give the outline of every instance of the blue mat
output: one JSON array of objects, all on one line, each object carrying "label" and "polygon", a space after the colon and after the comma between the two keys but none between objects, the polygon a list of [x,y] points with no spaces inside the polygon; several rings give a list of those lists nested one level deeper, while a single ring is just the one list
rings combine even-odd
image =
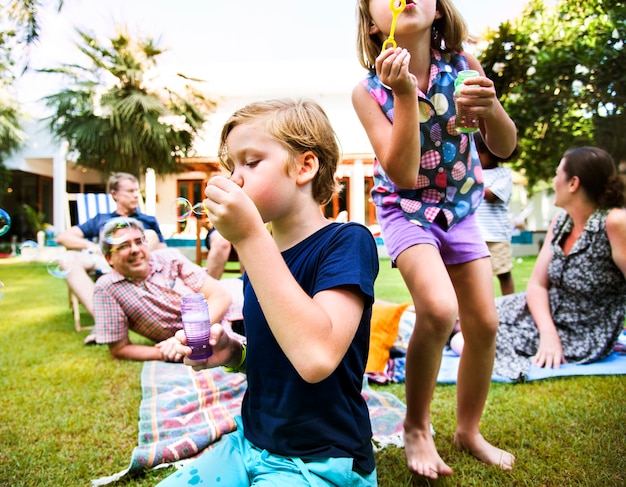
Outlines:
[{"label": "blue mat", "polygon": [[[626,330],[620,336],[614,352],[603,360],[588,364],[563,364],[558,368],[543,368],[532,366],[525,381],[539,380],[559,377],[593,375],[621,375],[626,374]],[[405,366],[404,351],[411,331],[408,325],[401,322],[399,342],[402,346],[398,349],[401,356],[389,360],[386,372],[367,374],[370,382],[383,383],[393,382],[400,383],[405,381]],[[456,384],[460,357],[449,349],[444,349],[441,366],[437,378],[437,384]],[[512,383],[517,382],[504,377],[493,375],[492,382]]]},{"label": "blue mat", "polygon": [[[610,356],[601,361],[583,365],[563,364],[558,368],[542,368],[531,365],[526,381],[539,380],[558,377],[571,376],[596,375],[613,375],[626,374],[626,355],[614,352]],[[443,358],[437,381],[442,384],[449,384],[456,383],[458,368],[460,357],[448,350],[443,353]],[[509,379],[494,375],[491,380],[494,382],[515,382]]]}]

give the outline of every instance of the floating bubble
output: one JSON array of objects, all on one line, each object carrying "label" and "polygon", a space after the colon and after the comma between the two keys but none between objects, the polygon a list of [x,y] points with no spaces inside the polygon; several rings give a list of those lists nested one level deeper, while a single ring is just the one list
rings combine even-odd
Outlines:
[{"label": "floating bubble", "polygon": [[3,209],[0,208],[0,236],[6,234],[9,230],[11,226],[11,218],[8,212]]},{"label": "floating bubble", "polygon": [[116,225],[114,227],[110,234],[105,236],[104,240],[107,244],[112,245],[119,244],[126,241],[129,238],[126,232],[121,235],[114,236],[118,230],[126,229],[127,230],[132,227],[129,221],[124,218],[120,218]]},{"label": "floating bubble", "polygon": [[193,206],[192,210],[195,215],[199,217],[207,216],[208,214],[208,209],[205,205],[204,202],[199,202],[201,203],[197,203]]},{"label": "floating bubble", "polygon": [[193,210],[192,204],[187,199],[182,197],[178,197],[172,204],[171,208],[176,217],[177,221],[182,222],[186,220],[189,217]]},{"label": "floating bubble", "polygon": [[31,260],[35,258],[37,254],[39,249],[39,245],[34,240],[28,240],[21,243],[18,247],[18,255],[24,259]]},{"label": "floating bubble", "polygon": [[4,283],[0,281],[0,300],[5,297],[6,289]]},{"label": "floating bubble", "polygon": [[50,275],[57,278],[64,279],[69,275],[70,271],[70,266],[72,257],[69,253],[65,252],[55,256],[48,262],[47,266],[47,270]]},{"label": "floating bubble", "polygon": [[24,249],[33,248],[37,248],[39,247],[38,243],[32,240],[27,240],[18,245],[18,249],[20,252]]}]

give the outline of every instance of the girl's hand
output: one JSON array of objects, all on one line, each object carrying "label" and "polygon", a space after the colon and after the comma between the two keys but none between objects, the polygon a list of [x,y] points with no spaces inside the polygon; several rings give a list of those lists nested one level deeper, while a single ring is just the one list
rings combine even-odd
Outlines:
[{"label": "girl's hand", "polygon": [[391,88],[396,95],[403,94],[414,93],[417,86],[417,79],[409,70],[410,54],[408,50],[400,48],[394,49],[387,49],[381,52],[376,61],[376,71],[378,76],[382,83]]},{"label": "girl's hand", "polygon": [[470,112],[476,115],[480,118],[488,118],[490,115],[495,114],[496,110],[499,105],[497,98],[494,84],[490,79],[484,76],[465,79],[464,85],[460,90],[460,94],[456,99],[457,103],[468,108]]},{"label": "girl's hand", "polygon": [[221,324],[217,323],[211,326],[210,338],[209,343],[212,347],[213,353],[210,357],[205,360],[198,361],[190,360],[188,357],[192,352],[191,348],[187,346],[187,340],[183,329],[177,331],[173,338],[176,342],[175,351],[182,357],[185,364],[191,366],[194,370],[198,370],[220,366],[229,362],[232,353],[231,340],[235,340],[226,331]]},{"label": "girl's hand", "polygon": [[559,368],[561,363],[566,363],[560,339],[558,335],[552,336],[546,336],[540,335],[540,339],[538,351],[532,360],[532,364],[539,367],[552,368]]}]

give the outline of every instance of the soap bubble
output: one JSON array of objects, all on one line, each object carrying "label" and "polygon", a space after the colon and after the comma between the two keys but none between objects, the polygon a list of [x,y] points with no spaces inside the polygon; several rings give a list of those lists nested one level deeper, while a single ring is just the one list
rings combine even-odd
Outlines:
[{"label": "soap bubble", "polygon": [[9,230],[11,226],[11,218],[8,212],[3,209],[0,208],[0,236],[6,234]]},{"label": "soap bubble", "polygon": [[27,240],[19,244],[18,248],[20,252],[20,254],[23,249],[33,248],[37,248],[39,247],[38,243],[32,240]]},{"label": "soap bubble", "polygon": [[193,210],[190,201],[182,197],[178,197],[172,204],[171,208],[178,222],[183,222],[189,217]]},{"label": "soap bubble", "polygon": [[50,275],[54,277],[62,279],[66,278],[69,274],[71,269],[70,268],[71,261],[73,257],[68,252],[64,252],[55,256],[48,262],[47,266],[47,270]]},{"label": "soap bubble", "polygon": [[0,281],[0,300],[5,297],[6,289],[4,283]]},{"label": "soap bubble", "polygon": [[35,258],[37,254],[39,249],[39,245],[35,241],[31,240],[27,240],[22,243],[18,246],[18,253],[22,258],[27,260],[31,260]]},{"label": "soap bubble", "polygon": [[125,218],[119,217],[114,229],[110,234],[105,236],[104,240],[107,244],[112,245],[119,244],[124,242],[129,238],[126,232],[116,238],[114,235],[118,230],[123,229],[129,229],[132,227],[129,220]]},{"label": "soap bubble", "polygon": [[192,212],[198,217],[208,216],[208,210],[206,206],[205,206],[203,202],[200,202],[193,205]]}]

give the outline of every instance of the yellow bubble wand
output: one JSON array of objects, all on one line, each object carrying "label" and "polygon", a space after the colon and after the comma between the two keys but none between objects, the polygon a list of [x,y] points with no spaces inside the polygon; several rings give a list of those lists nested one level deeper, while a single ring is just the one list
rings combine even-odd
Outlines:
[{"label": "yellow bubble wand", "polygon": [[394,38],[395,29],[397,20],[400,14],[406,7],[406,0],[400,0],[399,5],[400,6],[396,6],[397,0],[390,0],[390,8],[392,12],[393,16],[390,32],[389,36],[384,42],[382,46],[382,52],[390,46],[394,49],[397,48],[397,44]]}]

